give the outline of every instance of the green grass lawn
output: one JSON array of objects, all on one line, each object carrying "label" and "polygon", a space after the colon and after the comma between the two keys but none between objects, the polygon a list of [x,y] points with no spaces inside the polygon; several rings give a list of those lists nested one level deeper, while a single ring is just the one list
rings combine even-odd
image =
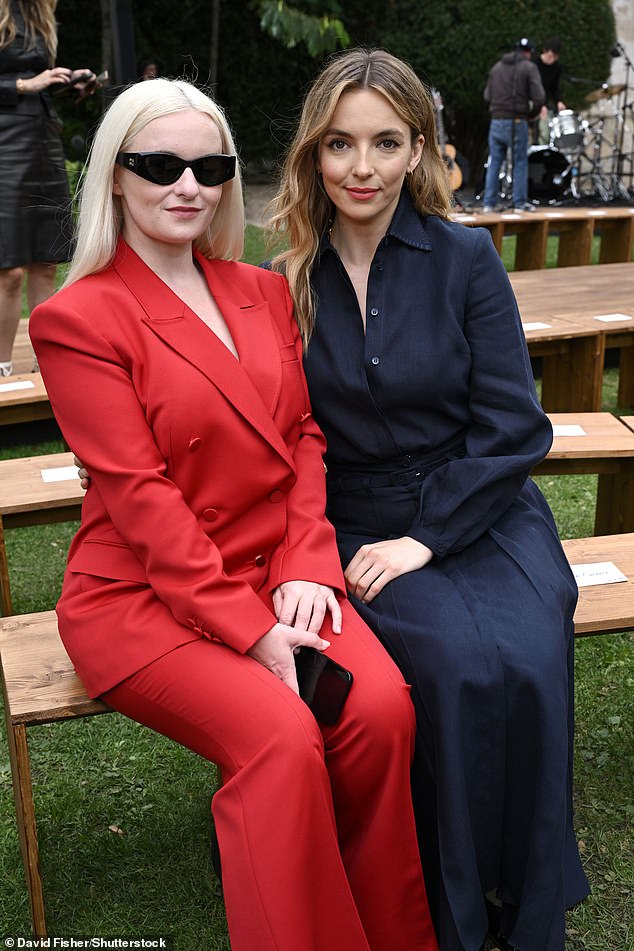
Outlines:
[{"label": "green grass lawn", "polygon": [[[128,936],[174,935],[176,951],[224,951],[229,948],[222,900],[215,888],[209,859],[210,800],[217,783],[216,767],[115,713],[79,721],[38,727],[29,732],[45,898],[51,934],[70,936]],[[625,634],[578,639],[576,655],[576,823],[584,862],[593,890],[591,898],[568,915],[570,951],[632,951],[634,947],[634,833],[634,749],[632,743],[632,701],[634,682],[634,636]],[[51,608],[59,595],[66,553],[76,522],[12,530],[6,535],[15,614]],[[16,828],[5,730],[0,735],[0,935],[29,935],[29,912]],[[538,480],[554,511],[562,538],[592,534],[597,481],[595,476],[549,476]],[[0,450],[0,457],[60,451],[62,443],[48,442]],[[258,228],[248,227],[246,259],[256,262],[267,256]],[[616,370],[605,373],[604,408],[615,410]]]}]

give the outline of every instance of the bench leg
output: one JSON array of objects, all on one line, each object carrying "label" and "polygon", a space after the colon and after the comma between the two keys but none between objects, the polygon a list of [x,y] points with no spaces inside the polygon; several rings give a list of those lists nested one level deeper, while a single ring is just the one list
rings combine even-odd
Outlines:
[{"label": "bench leg", "polygon": [[0,616],[10,616],[13,614],[9,580],[8,564],[5,545],[4,532],[2,517],[0,515]]},{"label": "bench leg", "polygon": [[33,935],[38,938],[47,936],[41,877],[39,867],[39,855],[28,746],[26,728],[23,724],[12,724],[7,712],[7,732],[17,820],[22,856],[31,910]]},{"label": "bench leg", "polygon": [[631,460],[621,460],[620,472],[610,474],[601,472],[598,477],[597,500],[594,535],[624,534],[634,532],[634,465]]},{"label": "bench leg", "polygon": [[601,391],[604,361],[605,337],[601,333],[589,336],[570,339],[558,354],[544,356],[542,367],[542,407],[547,412],[592,412],[599,411],[601,407]]}]

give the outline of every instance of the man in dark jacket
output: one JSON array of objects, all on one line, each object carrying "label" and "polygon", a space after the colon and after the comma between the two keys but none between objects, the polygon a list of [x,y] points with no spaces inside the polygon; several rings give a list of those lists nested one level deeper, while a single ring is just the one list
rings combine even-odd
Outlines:
[{"label": "man in dark jacket", "polygon": [[530,40],[522,38],[515,44],[515,48],[504,56],[491,68],[483,97],[489,104],[491,119],[489,134],[489,155],[485,183],[484,210],[492,210],[499,200],[499,172],[509,148],[512,153],[513,206],[518,210],[532,210],[533,206],[528,203],[528,120],[538,115],[545,101],[545,94],[537,66],[530,60],[534,47]]}]

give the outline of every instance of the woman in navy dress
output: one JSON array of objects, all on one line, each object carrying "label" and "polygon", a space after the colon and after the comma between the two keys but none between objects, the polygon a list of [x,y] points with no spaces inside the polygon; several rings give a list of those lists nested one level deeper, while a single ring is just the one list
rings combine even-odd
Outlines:
[{"label": "woman in navy dress", "polygon": [[358,610],[393,655],[412,686],[418,721],[413,792],[429,899],[441,951],[480,951],[489,931],[505,946],[527,951],[562,951],[565,938],[565,910],[589,892],[573,832],[571,802],[573,655],[573,615],[577,593],[550,510],[528,474],[551,447],[552,429],[537,399],[517,306],[505,272],[487,231],[449,222],[450,193],[436,138],[433,104],[411,68],[383,51],[352,50],[335,58],[316,80],[305,101],[300,124],[284,166],[273,224],[288,235],[290,248],[272,263],[288,277],[307,350],[305,364],[315,416],[327,438],[329,516],[335,525],[348,588]]}]

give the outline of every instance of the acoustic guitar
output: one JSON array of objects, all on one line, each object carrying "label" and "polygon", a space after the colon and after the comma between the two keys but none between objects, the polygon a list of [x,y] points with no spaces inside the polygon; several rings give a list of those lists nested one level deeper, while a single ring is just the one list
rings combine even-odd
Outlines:
[{"label": "acoustic guitar", "polygon": [[449,184],[452,191],[459,189],[463,181],[463,177],[462,172],[456,160],[456,148],[452,145],[447,143],[442,113],[444,108],[441,95],[435,88],[432,92],[435,112],[436,128],[440,153],[446,165],[449,180]]}]

